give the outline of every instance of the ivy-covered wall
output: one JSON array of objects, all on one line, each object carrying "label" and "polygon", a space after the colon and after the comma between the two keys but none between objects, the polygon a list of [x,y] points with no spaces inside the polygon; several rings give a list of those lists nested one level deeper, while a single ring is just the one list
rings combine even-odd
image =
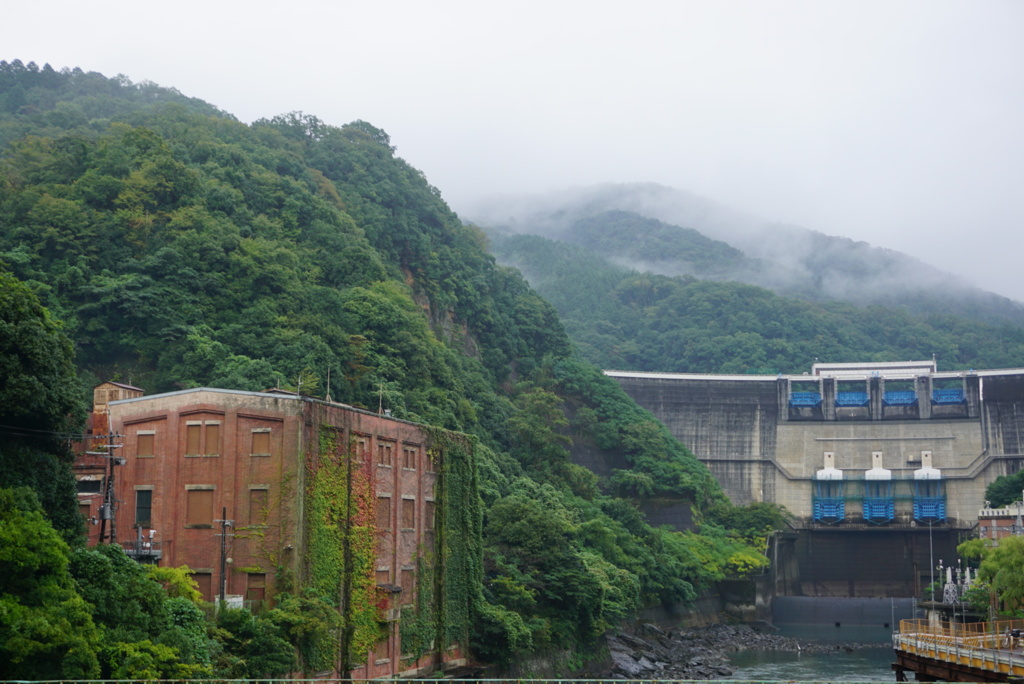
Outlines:
[{"label": "ivy-covered wall", "polygon": [[307,524],[307,590],[328,602],[336,602],[342,619],[341,633],[321,640],[310,653],[303,655],[312,670],[323,670],[338,662],[340,672],[346,672],[366,662],[367,654],[386,636],[374,575],[378,531],[375,525],[375,497],[372,463],[351,444],[346,443],[343,431],[322,425],[319,431],[316,456],[310,459],[306,508]]},{"label": "ivy-covered wall", "polygon": [[[315,403],[307,423],[310,434],[303,513],[303,592],[310,599],[335,606],[340,619],[333,627],[325,625],[300,653],[306,673],[335,669],[344,676],[381,676],[375,668],[389,668],[392,674],[437,665],[447,659],[465,655],[481,589],[482,563],[482,508],[478,492],[475,440],[465,435]],[[389,490],[389,477],[416,478],[421,495],[415,531],[396,521],[402,492]],[[382,444],[417,445],[423,461],[417,468],[406,468],[394,453],[394,464],[383,465],[377,449]],[[396,574],[410,565],[414,566],[413,598],[378,585],[380,567]],[[388,523],[388,510],[378,511],[380,496],[394,497],[395,524]],[[413,532],[419,541],[411,558],[399,540]],[[432,502],[432,520],[427,516],[427,502]],[[398,619],[397,630],[388,621]]]},{"label": "ivy-covered wall", "polygon": [[431,548],[421,547],[417,560],[417,594],[415,604],[404,608],[401,614],[400,630],[403,656],[410,656],[406,661],[417,659],[439,645],[445,650],[456,644],[468,649],[470,631],[481,594],[482,562],[482,507],[478,489],[475,442],[470,436],[429,428],[428,457],[439,475],[434,495],[435,499],[434,542]]}]

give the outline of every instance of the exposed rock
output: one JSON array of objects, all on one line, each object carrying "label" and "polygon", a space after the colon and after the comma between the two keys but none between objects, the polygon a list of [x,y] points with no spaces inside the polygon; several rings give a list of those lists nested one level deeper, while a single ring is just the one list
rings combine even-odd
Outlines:
[{"label": "exposed rock", "polygon": [[642,624],[630,632],[621,630],[607,635],[606,640],[611,663],[606,670],[595,674],[600,677],[614,679],[682,679],[695,680],[728,677],[735,671],[727,658],[728,653],[748,649],[814,652],[832,651],[838,648],[851,650],[861,646],[857,644],[834,645],[806,642],[753,628],[749,625],[734,625],[716,624],[701,628],[664,630],[652,624]]}]

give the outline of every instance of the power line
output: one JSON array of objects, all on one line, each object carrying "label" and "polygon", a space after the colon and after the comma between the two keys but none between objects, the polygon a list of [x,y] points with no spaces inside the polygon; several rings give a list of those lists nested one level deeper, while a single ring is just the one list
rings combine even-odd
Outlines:
[{"label": "power line", "polygon": [[[19,426],[5,425],[0,425],[0,434],[29,437],[51,436],[66,439],[90,439],[105,438],[109,435],[100,435],[70,432],[64,432],[47,430],[43,430]],[[121,437],[124,435],[113,435],[117,437]]]}]

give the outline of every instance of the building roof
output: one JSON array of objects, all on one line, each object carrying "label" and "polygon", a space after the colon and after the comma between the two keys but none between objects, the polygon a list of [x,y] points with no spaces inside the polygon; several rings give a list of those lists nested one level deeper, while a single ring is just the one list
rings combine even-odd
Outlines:
[{"label": "building roof", "polygon": [[118,400],[109,402],[109,406],[117,406],[191,394],[205,392],[238,396],[265,398],[319,404],[340,408],[345,410],[373,416],[384,419],[423,427],[423,423],[395,417],[388,414],[372,411],[337,402],[321,399],[284,390],[247,391],[207,387],[196,387],[187,389]]},{"label": "building roof", "polygon": [[144,392],[144,390],[140,388],[128,384],[112,381],[105,381],[95,386],[96,387],[100,387],[104,385],[113,385],[121,388],[140,392]]}]

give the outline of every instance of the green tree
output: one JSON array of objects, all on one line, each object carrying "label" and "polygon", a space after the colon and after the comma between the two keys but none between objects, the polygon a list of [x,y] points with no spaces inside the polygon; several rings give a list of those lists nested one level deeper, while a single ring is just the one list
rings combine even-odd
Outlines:
[{"label": "green tree", "polygon": [[100,635],[92,619],[89,606],[79,594],[68,570],[68,547],[45,518],[33,492],[25,487],[16,489],[0,489],[0,670],[6,678],[30,680],[57,679],[96,679],[100,673],[97,654],[100,644]]},{"label": "green tree", "polygon": [[0,415],[0,487],[29,486],[36,492],[49,519],[68,541],[82,539],[82,523],[78,508],[68,443],[73,429],[80,428],[84,413],[81,389],[77,379],[71,342],[30,289],[7,272],[0,270]]},{"label": "green tree", "polygon": [[249,610],[221,607],[216,616],[217,631],[216,636],[223,646],[217,665],[218,675],[233,678],[281,677],[293,671],[296,666],[295,649],[286,639],[281,627],[265,618],[254,616]]},{"label": "green tree", "polygon": [[962,557],[973,559],[981,558],[977,576],[980,582],[988,585],[995,594],[1004,614],[1016,617],[1024,616],[1024,537],[1013,536],[1001,539],[997,546],[987,546],[984,540],[971,540],[960,545],[958,551]]},{"label": "green tree", "polygon": [[94,622],[102,629],[105,641],[123,641],[130,642],[156,638],[168,625],[168,617],[165,605],[167,596],[160,584],[149,578],[145,567],[128,557],[119,545],[110,544],[78,549],[71,553],[69,570],[76,583],[83,598],[91,605]]},{"label": "green tree", "polygon": [[1017,501],[1021,501],[1024,496],[1024,469],[1016,473],[997,477],[986,489],[985,496],[991,506],[997,508],[1006,506]]}]

